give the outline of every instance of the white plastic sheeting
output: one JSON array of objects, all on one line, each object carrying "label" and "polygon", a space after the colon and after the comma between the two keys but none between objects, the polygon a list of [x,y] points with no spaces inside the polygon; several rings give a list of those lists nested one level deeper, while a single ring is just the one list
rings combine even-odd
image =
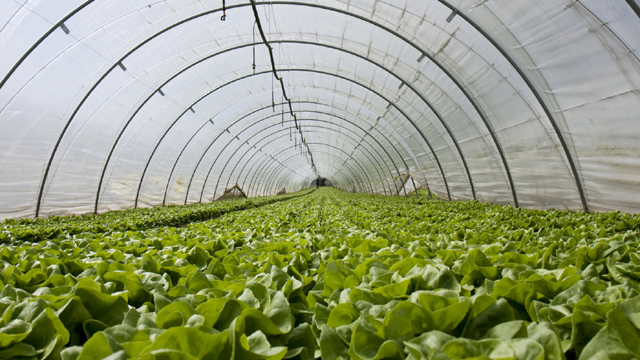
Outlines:
[{"label": "white plastic sheeting", "polygon": [[0,19],[0,218],[37,216],[211,201],[237,183],[250,197],[300,189],[320,175],[346,190],[402,196],[406,177],[441,197],[454,200],[473,199],[533,208],[640,211],[640,36],[640,13],[635,1],[593,0],[494,1],[478,0],[406,0],[402,1],[338,0],[256,2],[261,22],[274,54],[274,61],[311,154],[307,154],[272,74],[268,51],[257,32],[250,2],[228,0],[226,21],[220,21],[222,1],[170,0],[64,0],[31,1],[1,0]]}]

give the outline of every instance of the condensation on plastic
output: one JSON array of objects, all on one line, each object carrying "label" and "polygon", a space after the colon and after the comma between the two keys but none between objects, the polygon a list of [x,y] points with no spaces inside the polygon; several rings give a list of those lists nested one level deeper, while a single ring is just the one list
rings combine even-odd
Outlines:
[{"label": "condensation on plastic", "polygon": [[[262,25],[273,49],[275,62],[319,173],[344,190],[396,195],[414,191],[414,185],[431,190],[438,197],[462,200],[476,199],[503,204],[514,204],[506,163],[520,207],[583,209],[570,162],[574,162],[589,210],[640,212],[640,128],[637,124],[640,107],[640,19],[625,2],[610,0],[559,0],[531,1],[431,0],[423,1],[318,0],[257,3]],[[34,216],[40,187],[45,180],[39,216],[93,212],[96,205],[99,212],[127,208],[213,201],[236,184],[251,196],[274,195],[284,187],[288,193],[308,186],[316,176],[307,155],[299,148],[300,135],[291,130],[292,118],[283,105],[282,90],[272,76],[268,53],[254,29],[254,18],[248,1],[227,1],[227,21],[220,21],[220,2],[187,0],[83,1],[5,1],[0,17],[0,78],[5,78],[25,54],[51,29],[51,33],[17,66],[0,91],[0,219]],[[256,56],[255,75],[251,65],[254,49]],[[82,7],[58,27],[64,17]],[[43,174],[52,159],[46,180]]]}]

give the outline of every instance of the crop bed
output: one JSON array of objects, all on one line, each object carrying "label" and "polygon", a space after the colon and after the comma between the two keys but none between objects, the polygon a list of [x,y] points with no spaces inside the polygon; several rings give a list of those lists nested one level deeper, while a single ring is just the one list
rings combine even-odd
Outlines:
[{"label": "crop bed", "polygon": [[[110,230],[108,223],[128,223],[126,212],[109,213],[109,222],[99,216],[78,220],[52,219],[46,222],[9,222],[0,227],[0,358],[37,359],[324,359],[640,359],[640,291],[639,216],[617,213],[588,214],[565,211],[536,211],[472,202],[455,202],[350,194],[323,188],[313,194],[241,211],[222,213],[217,218],[180,227],[161,226],[145,229]],[[162,219],[162,209],[151,212]]]}]

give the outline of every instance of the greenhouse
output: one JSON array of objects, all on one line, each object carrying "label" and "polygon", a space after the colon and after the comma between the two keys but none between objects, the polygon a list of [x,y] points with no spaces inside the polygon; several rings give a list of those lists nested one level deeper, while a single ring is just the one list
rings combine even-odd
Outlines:
[{"label": "greenhouse", "polygon": [[636,0],[397,0],[238,1],[234,0],[1,0],[0,13],[0,359],[452,359],[640,359],[640,2]]}]

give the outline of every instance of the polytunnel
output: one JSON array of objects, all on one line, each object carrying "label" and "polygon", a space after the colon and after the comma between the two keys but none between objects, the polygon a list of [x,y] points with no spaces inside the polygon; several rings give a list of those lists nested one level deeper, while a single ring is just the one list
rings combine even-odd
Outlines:
[{"label": "polytunnel", "polygon": [[640,3],[636,0],[542,0],[538,1],[472,0],[409,0],[387,1],[345,0],[286,1],[152,0],[107,1],[95,0],[3,0],[0,15],[0,218],[34,217],[213,201],[237,184],[249,197],[299,190],[322,176],[343,190],[399,196],[410,195],[410,188],[428,189],[437,197],[453,200],[477,200],[529,208],[565,208],[588,211],[619,210],[636,213],[640,207],[640,36]]}]

